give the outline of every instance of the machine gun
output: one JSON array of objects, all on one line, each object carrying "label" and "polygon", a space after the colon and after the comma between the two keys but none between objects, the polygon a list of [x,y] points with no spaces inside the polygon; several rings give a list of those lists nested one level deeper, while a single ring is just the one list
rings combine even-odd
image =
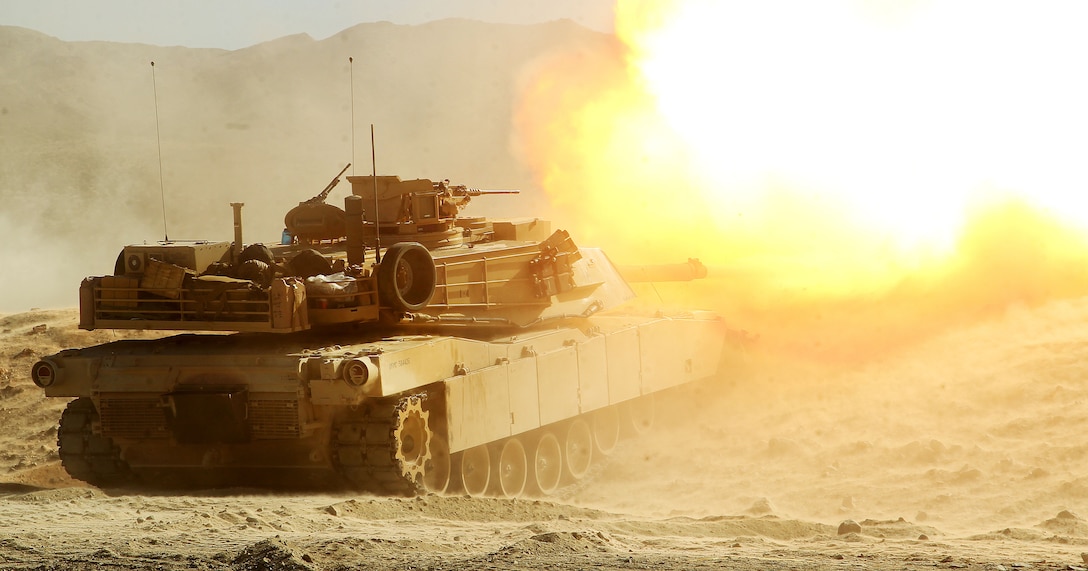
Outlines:
[{"label": "machine gun", "polygon": [[326,198],[339,182],[342,175],[352,166],[349,162],[326,186],[319,194],[301,203],[286,214],[284,221],[285,232],[284,243],[289,243],[290,238],[296,239],[301,243],[311,243],[338,239],[345,235],[345,214],[343,210],[336,206],[325,204]]},{"label": "machine gun", "polygon": [[470,188],[464,185],[450,185],[448,179],[439,182],[433,183],[434,188],[439,194],[452,197],[472,197],[484,195],[499,194],[520,194],[520,190],[485,190]]},{"label": "machine gun", "polygon": [[453,218],[470,202],[471,198],[484,195],[515,194],[520,194],[520,190],[485,190],[470,188],[464,185],[450,185],[448,179],[432,184],[441,202],[442,217]]},{"label": "machine gun", "polygon": [[351,163],[348,163],[327,185],[319,194],[299,204],[323,204],[329,194],[336,186],[340,181],[340,177],[351,167]]}]

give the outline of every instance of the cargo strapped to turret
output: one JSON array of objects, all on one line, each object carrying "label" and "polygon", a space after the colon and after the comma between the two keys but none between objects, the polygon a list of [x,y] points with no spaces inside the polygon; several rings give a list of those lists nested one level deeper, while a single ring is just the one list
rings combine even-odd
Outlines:
[{"label": "cargo strapped to turret", "polygon": [[150,272],[142,278],[123,276],[104,276],[85,279],[80,288],[80,328],[89,330],[100,329],[181,330],[272,332],[293,332],[309,329],[306,290],[301,280],[293,277],[277,279],[264,291],[249,281],[217,276],[167,275],[158,279],[146,280]]}]

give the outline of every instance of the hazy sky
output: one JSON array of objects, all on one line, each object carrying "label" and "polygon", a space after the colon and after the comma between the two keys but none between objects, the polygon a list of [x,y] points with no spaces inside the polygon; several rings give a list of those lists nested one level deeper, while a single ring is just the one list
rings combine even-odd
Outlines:
[{"label": "hazy sky", "polygon": [[95,40],[235,49],[292,34],[307,33],[318,41],[359,23],[385,21],[401,24],[416,24],[453,17],[501,23],[535,23],[567,18],[593,29],[612,32],[613,0],[330,0],[118,0],[0,0],[0,24],[29,28],[69,41]]}]

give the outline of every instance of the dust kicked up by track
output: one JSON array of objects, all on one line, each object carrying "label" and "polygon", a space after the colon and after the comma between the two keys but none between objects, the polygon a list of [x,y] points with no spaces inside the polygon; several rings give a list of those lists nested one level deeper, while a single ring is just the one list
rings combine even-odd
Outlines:
[{"label": "dust kicked up by track", "polygon": [[[64,404],[42,398],[25,373],[37,355],[113,339],[114,333],[77,331],[75,311],[38,311],[0,317],[0,436],[3,440],[0,488],[0,560],[5,568],[220,569],[340,569],[357,567],[504,568],[825,568],[859,564],[869,568],[1065,569],[1084,565],[1080,553],[1088,550],[1088,525],[1082,517],[1086,485],[1078,403],[1085,402],[1088,300],[1071,300],[1011,309],[976,323],[956,327],[862,363],[832,365],[771,355],[755,347],[736,376],[664,398],[654,432],[625,442],[583,482],[546,499],[510,500],[459,497],[381,498],[347,492],[290,494],[260,489],[219,489],[180,494],[95,489],[65,476],[56,456],[56,422]],[[860,531],[838,533],[846,519],[858,523]]]}]

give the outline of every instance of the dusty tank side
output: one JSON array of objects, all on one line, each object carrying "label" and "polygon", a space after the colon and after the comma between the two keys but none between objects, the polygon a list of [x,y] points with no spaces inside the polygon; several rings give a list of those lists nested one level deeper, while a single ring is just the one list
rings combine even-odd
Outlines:
[{"label": "dusty tank side", "polygon": [[[653,394],[716,375],[733,349],[721,318],[698,311],[669,316],[625,314],[622,305],[635,295],[603,250],[577,247],[570,236],[539,219],[499,220],[460,216],[471,198],[496,193],[422,179],[403,181],[396,177],[348,177],[353,189],[343,209],[323,203],[339,175],[320,194],[289,211],[282,244],[242,244],[241,204],[235,206],[235,242],[164,243],[123,248],[112,275],[87,278],[80,287],[82,328],[191,330],[158,340],[130,340],[59,352],[34,364],[31,375],[47,396],[73,398],[62,417],[57,439],[62,463],[71,475],[97,485],[250,482],[257,478],[277,483],[320,486],[341,483],[380,493],[407,494],[456,490],[475,495],[549,494],[566,482],[583,478],[597,459],[612,452],[622,434],[643,432],[653,421]],[[706,275],[700,263],[691,259],[684,265],[627,269],[636,280],[691,279]]]}]

